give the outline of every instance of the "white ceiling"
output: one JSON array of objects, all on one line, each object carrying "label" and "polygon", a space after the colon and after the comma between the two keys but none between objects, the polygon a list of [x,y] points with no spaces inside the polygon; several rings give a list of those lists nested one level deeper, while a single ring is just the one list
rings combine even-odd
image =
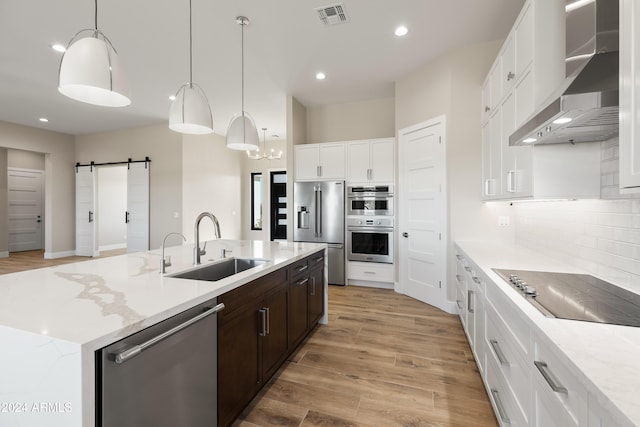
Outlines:
[{"label": "white ceiling", "polygon": [[[245,29],[245,108],[253,117],[258,128],[268,127],[267,135],[278,134],[282,138],[286,133],[286,97],[291,94],[307,107],[394,96],[394,81],[449,49],[473,43],[504,38],[525,0],[346,0],[342,1],[350,22],[328,27],[321,25],[314,8],[336,3],[327,0],[193,0],[193,80],[205,89],[213,111],[215,132],[224,136],[231,116],[240,110],[240,28],[235,19],[237,15],[246,15],[251,22]],[[0,9],[0,120],[71,134],[85,134],[167,122],[170,103],[167,97],[188,81],[188,0],[101,0],[98,5],[98,26],[111,41],[122,58],[132,85],[132,105],[122,108],[98,107],[70,100],[57,92],[57,74],[61,55],[50,48],[53,43],[66,44],[80,29],[93,27],[94,2],[90,0],[1,0]],[[392,32],[401,23],[409,28],[409,34],[399,39]],[[324,81],[315,80],[315,73],[321,70],[328,76]],[[48,117],[49,123],[39,123],[39,117]]]}]

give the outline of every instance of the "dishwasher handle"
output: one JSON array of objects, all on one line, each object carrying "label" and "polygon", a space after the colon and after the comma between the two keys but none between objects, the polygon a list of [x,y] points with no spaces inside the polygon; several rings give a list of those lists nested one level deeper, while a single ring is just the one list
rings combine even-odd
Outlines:
[{"label": "dishwasher handle", "polygon": [[115,353],[115,364],[121,364],[140,354],[144,350],[169,337],[195,323],[204,318],[225,309],[225,304],[221,303],[215,306],[210,308],[204,312],[174,327],[163,333],[140,344],[123,351]]}]

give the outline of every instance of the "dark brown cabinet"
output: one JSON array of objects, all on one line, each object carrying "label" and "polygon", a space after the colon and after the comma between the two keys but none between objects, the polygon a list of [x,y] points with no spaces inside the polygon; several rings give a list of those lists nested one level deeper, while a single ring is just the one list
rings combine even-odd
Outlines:
[{"label": "dark brown cabinet", "polygon": [[222,427],[229,426],[316,324],[324,311],[324,252],[319,252],[219,296],[217,301],[225,304],[225,309],[218,314],[218,425]]}]

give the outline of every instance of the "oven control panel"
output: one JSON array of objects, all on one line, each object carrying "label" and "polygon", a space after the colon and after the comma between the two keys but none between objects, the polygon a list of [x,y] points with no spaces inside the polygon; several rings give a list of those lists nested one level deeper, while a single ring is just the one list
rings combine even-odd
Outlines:
[{"label": "oven control panel", "polygon": [[347,227],[383,227],[387,228],[389,227],[393,227],[393,218],[386,217],[378,218],[347,217]]}]

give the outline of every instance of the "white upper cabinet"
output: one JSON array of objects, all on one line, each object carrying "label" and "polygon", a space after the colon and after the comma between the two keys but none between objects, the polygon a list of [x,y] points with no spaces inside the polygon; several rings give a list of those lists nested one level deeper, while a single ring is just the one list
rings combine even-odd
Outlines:
[{"label": "white upper cabinet", "polygon": [[640,67],[640,4],[635,0],[622,0],[620,4],[620,119],[619,146],[620,176],[619,181],[621,192],[640,192],[640,76],[637,71]]},{"label": "white upper cabinet", "polygon": [[394,183],[394,138],[387,138],[382,139],[357,141],[351,141],[346,143],[347,151],[347,181],[351,183]]},{"label": "white upper cabinet", "polygon": [[345,180],[345,144],[341,142],[337,143],[310,144],[298,145],[295,146],[295,179],[298,181],[331,180]]}]

